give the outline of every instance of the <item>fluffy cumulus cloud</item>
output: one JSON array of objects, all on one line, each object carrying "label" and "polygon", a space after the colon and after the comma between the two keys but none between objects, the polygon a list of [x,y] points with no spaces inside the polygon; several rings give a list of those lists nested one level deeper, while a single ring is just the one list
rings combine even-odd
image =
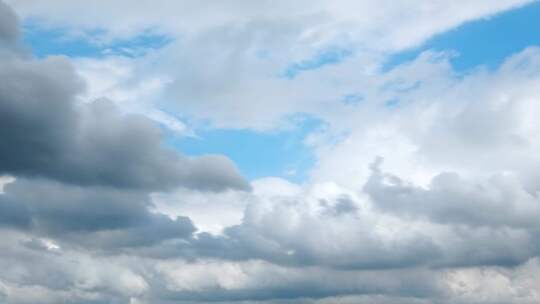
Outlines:
[{"label": "fluffy cumulus cloud", "polygon": [[[529,1],[358,1],[316,2],[264,1],[205,2],[165,1],[96,1],[81,14],[81,2],[59,0],[49,1],[0,1],[0,269],[0,302],[8,304],[39,303],[167,304],[172,303],[293,303],[304,304],[393,303],[427,304],[504,303],[532,304],[540,302],[540,174],[540,104],[540,49],[531,47],[509,57],[499,66],[458,73],[453,69],[450,52],[429,51],[389,69],[382,68],[389,55],[416,46],[434,35],[471,20],[482,18],[525,4]],[[168,140],[176,136],[197,136],[197,128],[244,128],[261,132],[294,128],[307,115],[321,123],[302,140],[316,158],[305,182],[294,183],[275,176],[247,181],[229,158],[219,155],[187,156]],[[70,39],[85,39],[105,48],[140,35],[165,35],[169,41],[161,47],[128,56],[104,52],[97,57],[33,56],[24,44],[19,19],[50,29],[62,28]]]}]

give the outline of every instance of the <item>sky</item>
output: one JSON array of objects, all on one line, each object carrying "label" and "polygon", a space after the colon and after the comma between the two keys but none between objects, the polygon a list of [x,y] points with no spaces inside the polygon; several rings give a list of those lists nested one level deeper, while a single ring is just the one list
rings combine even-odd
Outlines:
[{"label": "sky", "polygon": [[0,304],[196,304],[200,303],[247,304],[497,304],[502,303],[535,304],[540,302],[540,31],[540,2],[532,0],[467,1],[375,0],[247,1],[97,0],[90,3],[67,0],[0,0],[0,270]]}]

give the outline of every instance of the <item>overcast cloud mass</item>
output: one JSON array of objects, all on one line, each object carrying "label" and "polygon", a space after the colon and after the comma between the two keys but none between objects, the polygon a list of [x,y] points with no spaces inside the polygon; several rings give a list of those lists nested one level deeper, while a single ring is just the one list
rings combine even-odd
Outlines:
[{"label": "overcast cloud mass", "polygon": [[[540,46],[540,39],[530,39],[540,24],[527,20],[525,33],[497,23],[526,12],[540,20],[539,4],[531,0],[363,1],[142,1],[0,0],[0,304],[150,304],[195,303],[292,304],[430,303],[451,304],[540,303]],[[512,52],[470,28],[484,26],[516,35],[506,43],[529,39]],[[480,60],[496,53],[505,50],[496,63]],[[454,47],[440,47],[437,42],[456,43]],[[472,44],[479,57],[465,51]],[[463,47],[455,37],[468,37]],[[467,67],[457,65],[463,57]]]}]

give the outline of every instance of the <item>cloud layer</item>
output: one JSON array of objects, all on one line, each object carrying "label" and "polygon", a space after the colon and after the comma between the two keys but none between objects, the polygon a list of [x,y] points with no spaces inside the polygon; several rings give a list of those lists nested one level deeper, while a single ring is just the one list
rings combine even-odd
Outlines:
[{"label": "cloud layer", "polygon": [[[7,1],[24,17],[39,17],[51,26],[62,26],[85,33],[99,28],[103,41],[129,37],[150,30],[171,36],[172,43],[137,58],[103,58],[33,57],[22,46],[19,22],[13,10],[0,0],[0,269],[0,302],[10,304],[37,303],[118,303],[127,304],[210,303],[306,303],[326,304],[369,303],[539,303],[540,235],[539,122],[540,49],[532,47],[512,56],[494,70],[479,68],[460,75],[452,69],[450,53],[430,51],[388,70],[380,68],[389,54],[418,45],[433,35],[472,20],[527,3],[527,1],[406,2],[340,1],[330,4],[316,0],[308,9],[304,3],[236,1],[234,5],[155,1],[133,3],[98,1],[82,15],[80,4],[72,1]],[[188,157],[167,142],[167,124],[151,115],[134,114],[133,109],[156,101],[130,100],[142,96],[166,100],[166,106],[188,116],[196,125],[203,121],[214,127],[248,128],[254,130],[277,130],[294,125],[296,115],[307,115],[321,121],[321,125],[304,140],[317,156],[308,181],[299,185],[274,177],[247,182],[231,160],[221,155]],[[100,68],[111,71],[125,64],[130,75],[100,75]],[[344,57],[329,64],[319,61],[336,52]]]}]

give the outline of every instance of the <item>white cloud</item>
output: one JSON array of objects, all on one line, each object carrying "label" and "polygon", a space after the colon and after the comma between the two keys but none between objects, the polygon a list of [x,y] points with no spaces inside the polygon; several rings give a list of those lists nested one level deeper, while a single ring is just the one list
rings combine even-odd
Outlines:
[{"label": "white cloud", "polygon": [[235,191],[230,191],[215,193],[208,193],[195,191],[191,191],[187,189],[179,189],[170,193],[153,193],[152,196],[153,203],[157,212],[165,214],[173,218],[177,216],[188,216],[200,231],[210,232],[216,234],[220,234],[224,228],[241,223],[245,207],[254,197],[250,193]]},{"label": "white cloud", "polygon": [[360,1],[342,0],[330,2],[320,0],[307,2],[273,1],[262,1],[254,2],[242,0],[225,3],[210,1],[197,2],[160,0],[156,1],[143,0],[135,2],[124,0],[112,2],[104,0],[94,1],[91,6],[86,6],[84,15],[79,13],[81,5],[72,1],[58,0],[44,2],[36,0],[8,1],[18,13],[25,17],[37,17],[45,20],[48,24],[73,26],[74,28],[103,29],[113,34],[132,35],[139,33],[143,30],[155,28],[174,35],[198,33],[221,26],[240,26],[251,23],[255,27],[283,28],[283,24],[291,24],[288,30],[294,33],[295,40],[305,46],[315,46],[344,39],[363,44],[367,42],[378,49],[387,50],[401,49],[412,46],[435,34],[449,29],[469,20],[484,18],[504,10],[531,2],[526,0],[504,0],[495,2],[482,0],[464,1],[437,1],[428,3],[416,0],[400,1],[376,1],[368,0]]},{"label": "white cloud", "polygon": [[159,123],[165,127],[179,135],[190,135],[191,133],[180,119],[155,107],[158,98],[169,80],[165,78],[156,76],[141,77],[136,69],[136,65],[133,59],[124,57],[112,56],[103,59],[85,58],[77,58],[73,60],[79,75],[86,83],[86,91],[79,97],[85,102],[91,102],[96,100],[105,98],[114,101],[122,112],[143,115]]},{"label": "white cloud", "polygon": [[[413,62],[405,64],[376,78],[376,84],[366,92],[370,98],[356,108],[342,115],[328,118],[332,125],[347,132],[347,136],[337,143],[314,142],[318,157],[318,162],[312,173],[313,180],[330,180],[349,187],[357,188],[362,186],[369,175],[369,164],[379,156],[384,158],[383,169],[421,185],[427,185],[433,176],[446,171],[453,171],[468,176],[487,176],[497,173],[515,173],[523,181],[526,188],[534,192],[539,188],[537,169],[540,144],[536,135],[540,126],[535,118],[539,113],[538,101],[540,94],[538,88],[540,65],[540,54],[538,48],[530,48],[507,59],[501,67],[491,72],[480,68],[463,76],[456,74],[449,66],[448,59],[427,53]],[[384,105],[389,98],[397,100],[398,104],[391,107]],[[395,83],[411,87],[406,91],[391,85]]]},{"label": "white cloud", "polygon": [[[262,130],[286,127],[289,117],[296,113],[308,113],[325,119],[329,108],[334,115],[346,112],[348,108],[338,105],[344,95],[354,93],[371,82],[370,78],[386,55],[415,46],[436,34],[454,28],[467,21],[488,17],[500,12],[531,2],[527,0],[484,1],[442,1],[428,2],[415,0],[401,1],[303,1],[237,1],[225,3],[210,1],[195,2],[183,1],[95,1],[80,14],[80,4],[65,0],[47,1],[26,0],[22,1],[8,1],[22,17],[78,31],[98,29],[107,37],[134,37],[143,33],[163,33],[171,38],[172,43],[156,53],[152,52],[135,61],[125,60],[119,66],[107,58],[101,63],[94,60],[81,68],[100,93],[109,93],[109,98],[131,99],[136,96],[138,101],[126,107],[140,107],[140,99],[147,100],[144,104],[166,103],[169,111],[212,124],[217,127],[251,128]],[[279,78],[291,64],[314,59],[332,49],[344,49],[354,54],[337,68],[323,68],[320,72],[293,80]],[[127,87],[103,90],[104,81],[112,84],[135,67],[136,74]],[[164,112],[152,116],[177,130],[183,128],[180,122],[169,123],[174,117],[163,118]],[[91,74],[94,67],[100,67],[98,80]]]},{"label": "white cloud", "polygon": [[2,175],[1,177],[0,175],[0,194],[3,194],[4,192],[4,187],[8,184],[16,180],[15,179],[15,178],[11,176],[6,175]]}]

